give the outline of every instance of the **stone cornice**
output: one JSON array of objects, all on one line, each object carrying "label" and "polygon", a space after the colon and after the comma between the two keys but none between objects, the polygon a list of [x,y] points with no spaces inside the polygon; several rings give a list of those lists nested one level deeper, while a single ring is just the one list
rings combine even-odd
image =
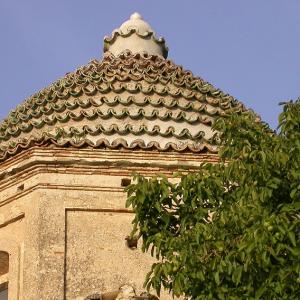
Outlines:
[{"label": "stone cornice", "polygon": [[26,180],[36,175],[43,173],[49,173],[83,175],[91,174],[96,175],[132,176],[134,172],[142,173],[147,176],[152,176],[159,173],[163,173],[170,176],[179,171],[197,171],[201,162],[218,162],[218,156],[214,154],[198,154],[169,152],[147,151],[106,150],[61,148],[35,147],[23,152],[15,156],[0,164],[0,191],[13,186],[17,186]]},{"label": "stone cornice", "polygon": [[205,154],[167,152],[151,151],[135,150],[137,151],[125,150],[108,150],[85,148],[86,149],[63,148],[58,148],[40,147],[36,146],[17,155],[0,164],[0,178],[3,178],[3,174],[12,170],[16,173],[15,168],[24,169],[24,166],[28,165],[43,163],[43,162],[51,164],[71,164],[69,163],[78,164],[103,164],[103,161],[110,162],[115,165],[118,165],[117,161],[122,161],[123,166],[125,161],[131,162],[127,165],[137,166],[139,165],[150,166],[154,166],[158,163],[168,169],[174,163],[177,168],[181,165],[184,169],[197,167],[202,162],[206,161],[217,162],[218,160],[218,155],[209,153]]}]

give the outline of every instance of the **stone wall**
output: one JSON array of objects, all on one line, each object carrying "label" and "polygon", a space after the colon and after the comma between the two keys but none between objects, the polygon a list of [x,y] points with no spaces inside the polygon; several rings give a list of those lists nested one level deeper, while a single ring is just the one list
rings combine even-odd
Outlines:
[{"label": "stone wall", "polygon": [[[9,299],[52,300],[64,299],[81,300],[92,294],[114,293],[122,284],[133,284],[138,295],[143,290],[142,285],[145,275],[149,269],[153,260],[148,254],[144,254],[138,249],[131,249],[127,247],[125,239],[130,233],[133,213],[125,207],[126,196],[122,183],[122,179],[131,177],[134,171],[150,176],[160,172],[170,176],[179,170],[197,170],[200,161],[217,161],[217,156],[186,153],[147,151],[140,151],[42,148],[36,147],[15,156],[0,165],[0,251],[6,251],[10,254],[9,276]],[[165,299],[169,296],[163,295],[160,299]]]}]

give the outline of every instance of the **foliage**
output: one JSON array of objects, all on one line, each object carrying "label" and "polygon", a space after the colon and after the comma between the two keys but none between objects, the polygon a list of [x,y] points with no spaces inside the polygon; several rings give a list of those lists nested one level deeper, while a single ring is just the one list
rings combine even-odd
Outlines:
[{"label": "foliage", "polygon": [[285,103],[283,111],[279,117],[278,133],[273,132],[251,112],[232,113],[217,120],[214,127],[220,134],[220,164],[202,163],[199,172],[182,175],[179,182],[175,183],[162,175],[149,179],[136,174],[136,182],[128,187],[128,195],[127,206],[132,206],[135,212],[133,235],[138,233],[142,239],[143,251],[148,251],[159,260],[154,264],[144,283],[147,288],[155,288],[159,295],[162,286],[176,296],[183,296],[195,299],[300,299],[300,99],[295,102]]}]

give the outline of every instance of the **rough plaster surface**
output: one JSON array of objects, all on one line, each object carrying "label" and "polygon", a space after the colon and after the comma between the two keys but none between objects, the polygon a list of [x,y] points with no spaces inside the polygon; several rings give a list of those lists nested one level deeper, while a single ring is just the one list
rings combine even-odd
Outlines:
[{"label": "rough plaster surface", "polygon": [[126,244],[125,238],[130,234],[131,226],[132,214],[124,212],[78,211],[72,212],[71,210],[67,215],[67,298],[72,299],[82,299],[92,293],[100,293],[118,290],[121,285],[132,283],[136,286],[138,294],[142,292],[143,281],[148,270],[148,267],[154,260],[148,255],[142,253],[140,249],[131,250]]}]

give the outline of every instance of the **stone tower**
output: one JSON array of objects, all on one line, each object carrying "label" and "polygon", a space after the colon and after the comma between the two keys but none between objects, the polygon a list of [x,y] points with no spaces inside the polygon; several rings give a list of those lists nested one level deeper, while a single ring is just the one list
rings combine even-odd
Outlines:
[{"label": "stone tower", "polygon": [[177,170],[196,170],[201,161],[217,161],[216,147],[213,143],[211,125],[214,118],[230,108],[244,109],[240,103],[167,59],[168,49],[163,38],[158,39],[149,24],[136,13],[109,37],[104,38],[104,53],[101,60],[95,60],[60,79],[23,102],[3,120],[0,126],[0,289],[3,300],[8,287],[9,300],[71,299],[114,299],[120,286],[127,283],[134,285],[138,295],[142,290],[142,283],[152,261],[151,257],[132,247],[126,238],[131,230],[132,211],[125,208],[126,195],[123,188],[130,183],[133,171],[149,176],[162,172],[170,177]]}]

